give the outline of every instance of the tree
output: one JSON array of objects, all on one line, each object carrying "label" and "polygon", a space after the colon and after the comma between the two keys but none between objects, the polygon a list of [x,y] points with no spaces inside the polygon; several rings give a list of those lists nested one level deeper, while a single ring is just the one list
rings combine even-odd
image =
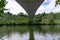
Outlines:
[{"label": "tree", "polygon": [[24,13],[22,12],[18,14],[20,16],[24,16]]},{"label": "tree", "polygon": [[56,5],[59,4],[60,4],[60,0],[56,0]]},{"label": "tree", "polygon": [[4,12],[5,8],[4,8],[6,4],[6,0],[0,0],[0,15],[1,17]]}]

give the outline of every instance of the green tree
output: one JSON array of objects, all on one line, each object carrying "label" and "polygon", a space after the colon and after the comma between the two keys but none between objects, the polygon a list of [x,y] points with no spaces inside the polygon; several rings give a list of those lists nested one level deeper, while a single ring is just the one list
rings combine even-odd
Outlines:
[{"label": "green tree", "polygon": [[56,5],[59,4],[60,4],[60,0],[56,0]]},{"label": "green tree", "polygon": [[43,17],[42,18],[42,23],[45,24],[53,24],[54,23],[54,19],[52,15],[53,14],[47,14]]},{"label": "green tree", "polygon": [[4,12],[5,8],[4,8],[6,4],[6,0],[0,0],[0,15],[1,17]]},{"label": "green tree", "polygon": [[24,13],[20,12],[22,13],[20,13],[17,15],[24,16]]}]

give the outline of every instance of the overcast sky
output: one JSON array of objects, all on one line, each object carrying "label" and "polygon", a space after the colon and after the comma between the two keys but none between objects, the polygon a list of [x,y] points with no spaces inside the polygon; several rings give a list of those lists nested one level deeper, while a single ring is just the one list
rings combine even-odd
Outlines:
[{"label": "overcast sky", "polygon": [[[45,0],[41,5],[35,14],[46,12],[46,13],[55,12],[60,12],[60,5],[57,5],[55,8],[55,1],[57,0]],[[6,8],[11,9],[9,11],[12,13],[17,15],[18,13],[22,12],[26,14],[26,11],[14,0],[7,0],[8,4],[7,2]]]}]

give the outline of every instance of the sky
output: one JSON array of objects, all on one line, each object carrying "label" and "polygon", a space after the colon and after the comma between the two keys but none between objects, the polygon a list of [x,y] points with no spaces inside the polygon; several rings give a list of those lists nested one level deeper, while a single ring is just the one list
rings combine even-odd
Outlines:
[{"label": "sky", "polygon": [[[40,13],[45,13],[43,12],[47,13],[54,12],[55,13],[56,12],[60,12],[60,5],[58,5],[55,7],[56,2],[55,4],[56,0],[45,0],[40,6],[36,12],[35,15],[39,14]],[[20,12],[24,12],[22,13],[27,14],[27,12],[18,4],[15,0],[5,0],[9,3],[7,3],[5,8],[9,9],[11,10],[7,10],[13,14],[17,14],[16,15],[20,13]],[[7,12],[6,10],[5,12]]]}]

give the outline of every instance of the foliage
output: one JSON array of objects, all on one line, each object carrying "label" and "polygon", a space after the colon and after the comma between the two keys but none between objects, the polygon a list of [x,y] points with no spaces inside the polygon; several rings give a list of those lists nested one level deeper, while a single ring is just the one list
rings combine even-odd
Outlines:
[{"label": "foliage", "polygon": [[56,5],[59,4],[60,4],[60,0],[56,0]]},{"label": "foliage", "polygon": [[23,16],[21,15],[12,15],[12,14],[8,12],[9,13],[4,13],[4,15],[0,20],[0,24],[29,24],[29,17],[28,16],[23,14]]},{"label": "foliage", "polygon": [[[29,16],[22,13],[17,15],[12,15],[12,13],[8,12],[6,13],[4,13],[3,16],[0,17],[0,24],[30,24]],[[60,24],[60,13],[54,13],[46,14],[45,13],[41,14],[35,15],[34,19],[33,22],[34,20],[33,24]]]},{"label": "foliage", "polygon": [[0,0],[0,17],[4,12],[5,8],[4,8],[6,4],[6,0]]},{"label": "foliage", "polygon": [[54,20],[51,14],[48,15],[47,13],[43,18],[42,16],[42,23],[46,24],[50,24],[54,22]]},{"label": "foliage", "polygon": [[39,14],[34,17],[34,23],[38,23],[42,21],[42,17],[46,14],[44,13],[40,14]]},{"label": "foliage", "polygon": [[3,9],[4,8],[6,4],[6,0],[1,0],[0,3],[0,9]]},{"label": "foliage", "polygon": [[[59,22],[60,25],[60,22],[57,20],[60,20],[60,13],[51,13],[49,14],[40,14],[36,15],[34,19],[34,23],[41,24],[57,24]],[[58,22],[57,23],[57,21],[58,21]]]}]

